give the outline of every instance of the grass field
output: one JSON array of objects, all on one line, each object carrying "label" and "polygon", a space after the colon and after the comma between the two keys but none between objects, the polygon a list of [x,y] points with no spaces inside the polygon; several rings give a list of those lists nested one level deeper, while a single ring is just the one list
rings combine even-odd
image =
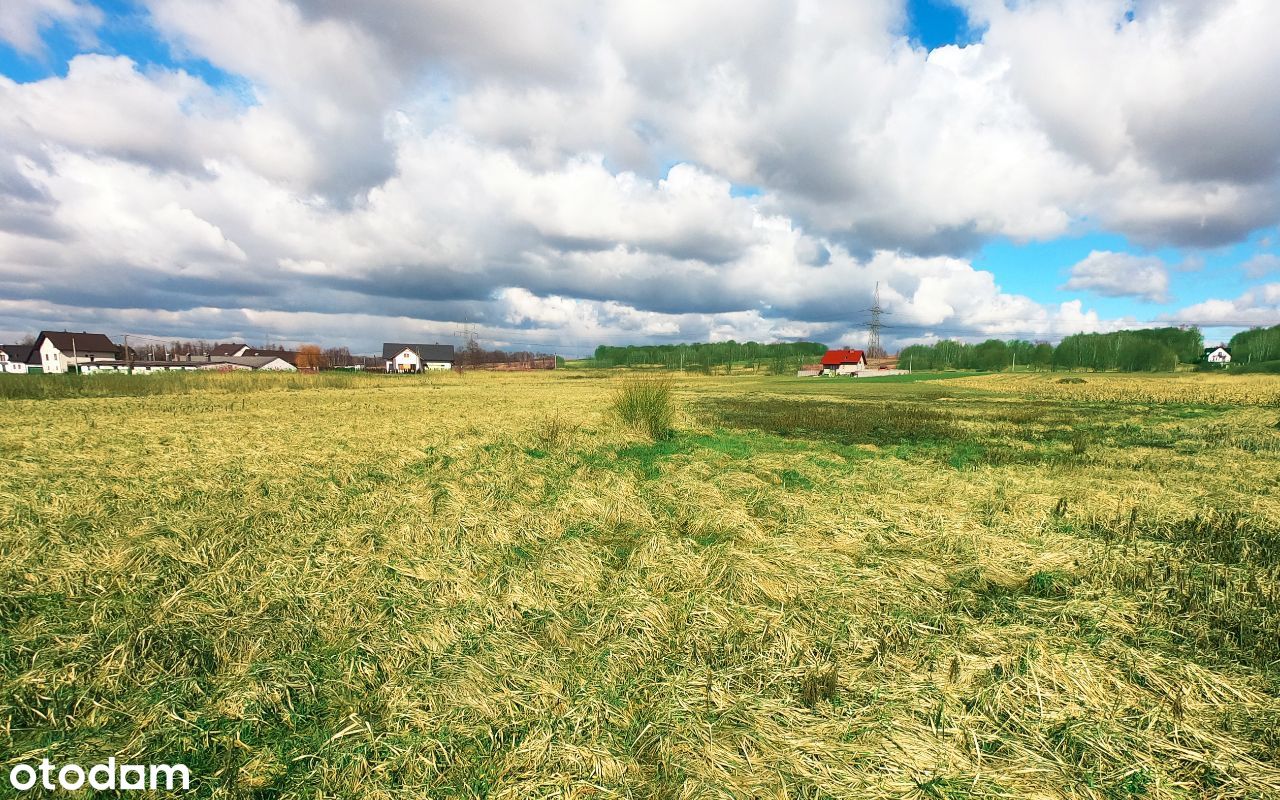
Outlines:
[{"label": "grass field", "polygon": [[162,386],[169,376],[110,377],[41,399],[0,399],[0,764],[118,760],[188,764],[199,798],[575,797],[690,798],[1280,798],[1280,376],[1231,376],[1003,375],[912,381],[694,377],[676,381],[673,433],[653,439],[609,411],[619,380],[604,371],[563,373],[413,377],[210,376]]}]

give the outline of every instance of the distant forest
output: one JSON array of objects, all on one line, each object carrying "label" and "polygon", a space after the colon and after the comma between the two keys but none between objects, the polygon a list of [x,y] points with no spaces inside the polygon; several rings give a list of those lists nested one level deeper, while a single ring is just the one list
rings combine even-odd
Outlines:
[{"label": "distant forest", "polygon": [[[1054,369],[1112,370],[1134,372],[1172,371],[1180,364],[1202,364],[1205,344],[1199,328],[1164,327],[1100,333],[1083,333],[1067,336],[1056,346],[1046,342],[992,339],[972,344],[951,340],[905,347],[898,353],[899,367],[917,370],[965,369],[995,371],[1017,368],[1049,370]],[[636,346],[598,346],[589,364],[600,367],[645,366],[700,372],[730,370],[735,366],[786,373],[817,361],[828,347],[815,341],[771,344],[727,342]],[[1229,343],[1235,369],[1280,370],[1280,325],[1269,328],[1256,328],[1236,334]]]},{"label": "distant forest", "polygon": [[1100,333],[1083,333],[1066,336],[1056,347],[1046,342],[1035,343],[1028,341],[991,339],[976,345],[947,340],[930,345],[914,345],[904,348],[899,355],[901,365],[916,369],[972,369],[988,371],[1004,370],[1016,365],[1032,369],[1079,369],[1133,371],[1170,371],[1179,363],[1192,364],[1201,361],[1204,346],[1203,337],[1198,328],[1167,327]]},{"label": "distant forest", "polygon": [[1267,328],[1256,328],[1241,332],[1232,337],[1229,347],[1232,351],[1233,363],[1239,366],[1260,366],[1268,363],[1275,364],[1280,361],[1280,324]]},{"label": "distant forest", "polygon": [[682,369],[695,372],[709,372],[722,367],[729,371],[736,364],[751,369],[763,368],[779,373],[797,370],[804,364],[817,361],[828,350],[825,344],[813,342],[795,342],[763,344],[752,341],[741,343],[731,340],[723,342],[635,346],[598,346],[590,364],[601,367],[632,366],[658,366],[668,369]]}]

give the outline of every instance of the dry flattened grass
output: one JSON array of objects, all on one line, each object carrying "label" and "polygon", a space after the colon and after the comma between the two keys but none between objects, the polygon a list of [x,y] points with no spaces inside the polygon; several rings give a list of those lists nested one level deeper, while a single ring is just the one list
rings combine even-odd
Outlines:
[{"label": "dry flattened grass", "polygon": [[1044,400],[1202,405],[1211,406],[1280,406],[1280,376],[1259,374],[1191,373],[1172,375],[1146,375],[1099,373],[1086,373],[1065,377],[1060,373],[1002,373],[957,379],[951,385]]},{"label": "dry flattened grass", "polygon": [[[235,402],[199,396],[58,400],[55,414],[35,402],[0,405],[32,423],[0,432],[0,750],[16,760],[95,761],[104,755],[191,764],[200,797],[278,797],[1263,797],[1278,794],[1276,670],[1255,650],[1227,645],[1229,609],[1222,582],[1174,616],[1159,562],[1207,576],[1230,566],[1237,591],[1274,590],[1276,577],[1257,548],[1269,546],[1279,473],[1259,409],[1155,420],[1089,410],[1092,438],[1083,454],[1054,439],[1062,458],[1048,466],[1016,462],[951,464],[901,449],[697,425],[668,441],[640,443],[609,414],[610,385],[552,375],[471,375],[438,383],[246,393]],[[1035,429],[999,405],[957,398],[956,426],[991,438]],[[1192,522],[1210,504],[1249,520],[1230,540]],[[731,396],[747,383],[700,380],[676,388]],[[901,386],[903,401],[919,403],[928,387]]]}]

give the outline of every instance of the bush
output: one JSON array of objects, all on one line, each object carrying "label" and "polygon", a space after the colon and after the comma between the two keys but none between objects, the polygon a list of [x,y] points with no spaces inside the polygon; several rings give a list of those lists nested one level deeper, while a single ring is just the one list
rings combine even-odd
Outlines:
[{"label": "bush", "polygon": [[658,379],[632,378],[621,383],[613,398],[612,405],[613,410],[624,424],[637,429],[655,441],[670,438],[675,412],[670,381]]}]

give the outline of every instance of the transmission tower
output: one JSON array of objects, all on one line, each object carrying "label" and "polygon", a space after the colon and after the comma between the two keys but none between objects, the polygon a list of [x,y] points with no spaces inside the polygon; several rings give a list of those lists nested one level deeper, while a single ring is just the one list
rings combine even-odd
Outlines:
[{"label": "transmission tower", "polygon": [[461,343],[461,351],[458,355],[457,365],[459,370],[472,366],[471,362],[478,348],[475,324],[470,322],[468,318],[464,318],[457,328],[457,336]]},{"label": "transmission tower", "polygon": [[871,316],[868,325],[868,335],[867,358],[883,358],[885,353],[880,343],[880,331],[884,327],[881,318],[882,314],[886,313],[880,304],[879,282],[876,281],[873,303],[869,311]]}]

